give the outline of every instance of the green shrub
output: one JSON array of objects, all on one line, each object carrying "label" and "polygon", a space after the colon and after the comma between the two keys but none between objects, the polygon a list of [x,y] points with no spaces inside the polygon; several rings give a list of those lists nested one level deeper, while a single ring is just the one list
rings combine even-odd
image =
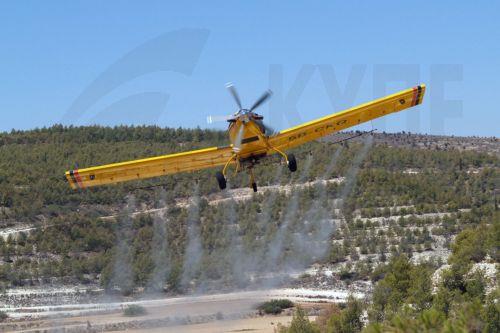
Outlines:
[{"label": "green shrub", "polygon": [[327,323],[327,332],[349,333],[353,333],[360,332],[363,327],[363,323],[361,319],[362,314],[363,310],[363,306],[361,302],[357,300],[352,296],[349,296],[347,301],[346,308],[339,312],[333,313]]},{"label": "green shrub", "polygon": [[259,305],[257,309],[262,313],[269,314],[279,314],[285,309],[290,308],[294,306],[292,301],[285,299],[276,299],[278,300],[273,300],[265,302]]},{"label": "green shrub", "polygon": [[278,324],[277,328],[274,332],[281,333],[320,333],[320,330],[315,323],[311,323],[308,317],[305,312],[301,307],[297,307],[292,320],[289,327]]},{"label": "green shrub", "polygon": [[142,306],[133,304],[124,308],[123,313],[126,316],[130,317],[134,316],[138,316],[145,315],[147,312],[145,308]]}]

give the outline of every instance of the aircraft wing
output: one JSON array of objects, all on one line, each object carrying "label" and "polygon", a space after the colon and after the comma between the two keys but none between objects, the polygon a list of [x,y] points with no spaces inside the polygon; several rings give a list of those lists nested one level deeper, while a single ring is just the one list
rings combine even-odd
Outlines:
[{"label": "aircraft wing", "polygon": [[231,158],[233,152],[232,147],[215,147],[148,158],[87,168],[83,169],[66,171],[65,175],[71,187],[75,189],[96,186],[132,180],[149,178],[181,172],[198,170],[223,165]]},{"label": "aircraft wing", "polygon": [[421,85],[360,105],[338,113],[333,114],[281,131],[277,134],[269,138],[270,145],[280,150],[285,150],[342,130],[371,120],[377,118],[412,107],[421,103],[425,92],[425,84]]}]

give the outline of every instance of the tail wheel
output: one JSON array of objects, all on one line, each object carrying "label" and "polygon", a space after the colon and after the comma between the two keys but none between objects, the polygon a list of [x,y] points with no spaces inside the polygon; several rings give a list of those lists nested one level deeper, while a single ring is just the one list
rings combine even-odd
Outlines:
[{"label": "tail wheel", "polygon": [[220,189],[223,190],[226,188],[227,183],[226,179],[223,174],[222,172],[218,171],[217,173],[216,171],[216,176],[218,184]]},{"label": "tail wheel", "polygon": [[254,181],[252,184],[252,188],[254,192],[257,192],[257,185]]},{"label": "tail wheel", "polygon": [[295,172],[297,169],[297,164],[295,156],[293,154],[289,154],[287,155],[288,163],[288,167],[291,172]]}]

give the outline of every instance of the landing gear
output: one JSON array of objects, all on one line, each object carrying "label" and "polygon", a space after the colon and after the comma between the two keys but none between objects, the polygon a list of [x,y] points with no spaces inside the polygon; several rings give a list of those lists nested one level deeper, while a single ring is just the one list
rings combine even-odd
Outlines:
[{"label": "landing gear", "polygon": [[248,170],[250,178],[251,187],[255,193],[256,191],[257,193],[257,184],[256,184],[253,172],[253,164],[252,166],[248,168]]},{"label": "landing gear", "polygon": [[297,169],[297,164],[295,156],[292,154],[288,154],[287,157],[287,163],[288,167],[291,172],[295,172]]},{"label": "landing gear", "polygon": [[217,171],[216,173],[216,177],[220,190],[224,190],[227,186],[226,171],[231,162],[235,161],[236,165],[236,169],[235,173],[238,173],[240,167],[240,163],[238,159],[238,155],[236,154],[232,154],[231,158],[227,161],[222,171]]},{"label": "landing gear", "polygon": [[[241,159],[239,155],[233,154],[229,160],[226,163],[222,171],[216,172],[216,177],[220,190],[226,189],[227,185],[226,170],[233,160],[236,165],[236,169],[234,175],[238,173],[242,165],[247,169],[249,176],[249,185],[253,192],[258,192],[258,187],[256,183],[253,171],[253,167],[259,162],[260,158],[266,156],[266,154],[256,155],[257,156],[252,155],[248,157]],[[294,173],[297,169],[297,162],[295,156],[292,154],[287,154],[275,148],[271,147],[269,148],[274,150],[281,155],[286,162],[289,170]]]},{"label": "landing gear", "polygon": [[286,154],[280,150],[274,147],[270,147],[270,149],[272,149],[281,155],[285,160],[289,169],[291,172],[295,172],[297,169],[297,163],[294,154]]},{"label": "landing gear", "polygon": [[217,170],[216,175],[217,181],[220,189],[223,190],[226,188],[227,182],[225,177],[222,172],[218,171]]}]

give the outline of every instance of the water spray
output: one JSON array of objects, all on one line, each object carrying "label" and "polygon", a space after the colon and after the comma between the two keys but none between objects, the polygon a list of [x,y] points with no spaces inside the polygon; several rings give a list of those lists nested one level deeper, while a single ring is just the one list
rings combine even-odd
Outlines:
[{"label": "water spray", "polygon": [[199,186],[197,182],[194,186],[194,192],[191,198],[191,202],[188,208],[188,214],[186,222],[187,234],[187,242],[186,249],[184,254],[183,271],[181,279],[181,284],[187,288],[197,273],[199,268],[199,264],[203,253],[200,237],[199,223],[200,219],[200,203]]},{"label": "water spray", "polygon": [[167,240],[168,234],[167,235],[168,211],[166,201],[166,192],[162,187],[158,193],[158,207],[160,210],[155,214],[153,222],[153,236],[151,248],[151,253],[154,265],[154,269],[148,284],[148,289],[152,291],[159,291],[163,290],[166,280],[171,268],[170,266]]},{"label": "water spray", "polygon": [[118,217],[118,221],[116,231],[116,238],[118,242],[115,248],[113,271],[110,286],[117,287],[124,293],[132,292],[133,284],[132,259],[130,244],[130,235],[132,227],[132,214],[135,210],[136,207],[135,196],[130,193],[127,197],[127,203],[122,214]]}]

